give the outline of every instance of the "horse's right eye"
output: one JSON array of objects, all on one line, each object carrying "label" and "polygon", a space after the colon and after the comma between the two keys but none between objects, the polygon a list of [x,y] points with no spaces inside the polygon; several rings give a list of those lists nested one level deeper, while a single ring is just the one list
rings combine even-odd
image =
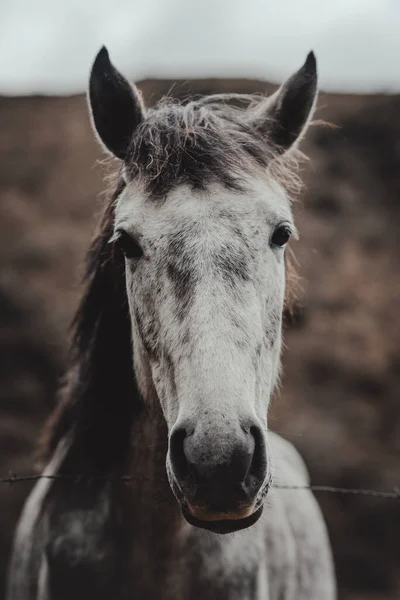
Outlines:
[{"label": "horse's right eye", "polygon": [[114,242],[124,255],[126,259],[138,259],[143,256],[143,252],[140,246],[132,236],[123,230],[117,230]]}]

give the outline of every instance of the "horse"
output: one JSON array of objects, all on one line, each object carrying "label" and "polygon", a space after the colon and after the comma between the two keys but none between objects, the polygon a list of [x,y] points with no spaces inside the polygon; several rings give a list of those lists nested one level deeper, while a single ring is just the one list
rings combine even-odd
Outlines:
[{"label": "horse", "polygon": [[326,524],[310,488],[305,463],[292,445],[267,427],[270,399],[279,382],[287,267],[287,242],[296,232],[290,203],[299,179],[296,169],[298,146],[312,118],[317,98],[317,68],[314,53],[272,96],[217,94],[178,101],[167,97],[148,109],[140,93],[113,65],[104,46],[95,57],[89,80],[88,101],[93,128],[99,140],[118,165],[114,190],[108,199],[87,258],[82,299],[74,319],[69,368],[58,403],[42,438],[43,474],[29,496],[17,526],[8,577],[7,600],[139,600],[334,600],[336,594],[334,567]]}]

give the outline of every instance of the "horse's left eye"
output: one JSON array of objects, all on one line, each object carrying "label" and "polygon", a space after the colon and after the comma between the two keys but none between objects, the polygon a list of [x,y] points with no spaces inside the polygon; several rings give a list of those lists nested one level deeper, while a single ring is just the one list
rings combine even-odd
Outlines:
[{"label": "horse's left eye", "polygon": [[287,225],[282,225],[277,227],[273,233],[271,240],[271,244],[274,246],[281,247],[285,246],[289,240],[292,233],[290,229]]},{"label": "horse's left eye", "polygon": [[118,230],[115,239],[114,243],[122,252],[127,259],[138,259],[143,256],[143,252],[140,246],[132,236],[123,230]]}]

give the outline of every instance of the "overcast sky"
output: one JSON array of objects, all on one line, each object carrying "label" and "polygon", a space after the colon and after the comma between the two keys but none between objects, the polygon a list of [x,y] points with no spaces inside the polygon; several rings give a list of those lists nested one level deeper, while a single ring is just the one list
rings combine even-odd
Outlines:
[{"label": "overcast sky", "polygon": [[209,76],[224,77],[253,77],[280,82],[301,65],[310,48],[316,52],[319,67],[321,88],[327,90],[367,93],[377,91],[400,92],[400,0],[111,0],[0,0],[0,93],[13,94],[47,93],[62,94],[83,91],[86,87],[89,68],[100,45],[106,44],[113,61],[124,74],[137,80],[147,77],[183,78]]}]

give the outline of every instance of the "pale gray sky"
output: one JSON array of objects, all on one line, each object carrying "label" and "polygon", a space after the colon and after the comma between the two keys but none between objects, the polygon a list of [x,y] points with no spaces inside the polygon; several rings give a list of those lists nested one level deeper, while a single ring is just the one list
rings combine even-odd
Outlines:
[{"label": "pale gray sky", "polygon": [[321,88],[326,90],[367,93],[377,91],[400,92],[400,0],[112,0],[2,0],[0,4],[0,93],[13,94],[48,93],[62,94],[83,91],[86,87],[89,68],[100,45],[106,44],[114,63],[130,78],[160,77],[183,78],[207,76],[226,77],[231,76],[260,78],[279,82],[300,66],[310,48],[316,52],[319,66]]}]

